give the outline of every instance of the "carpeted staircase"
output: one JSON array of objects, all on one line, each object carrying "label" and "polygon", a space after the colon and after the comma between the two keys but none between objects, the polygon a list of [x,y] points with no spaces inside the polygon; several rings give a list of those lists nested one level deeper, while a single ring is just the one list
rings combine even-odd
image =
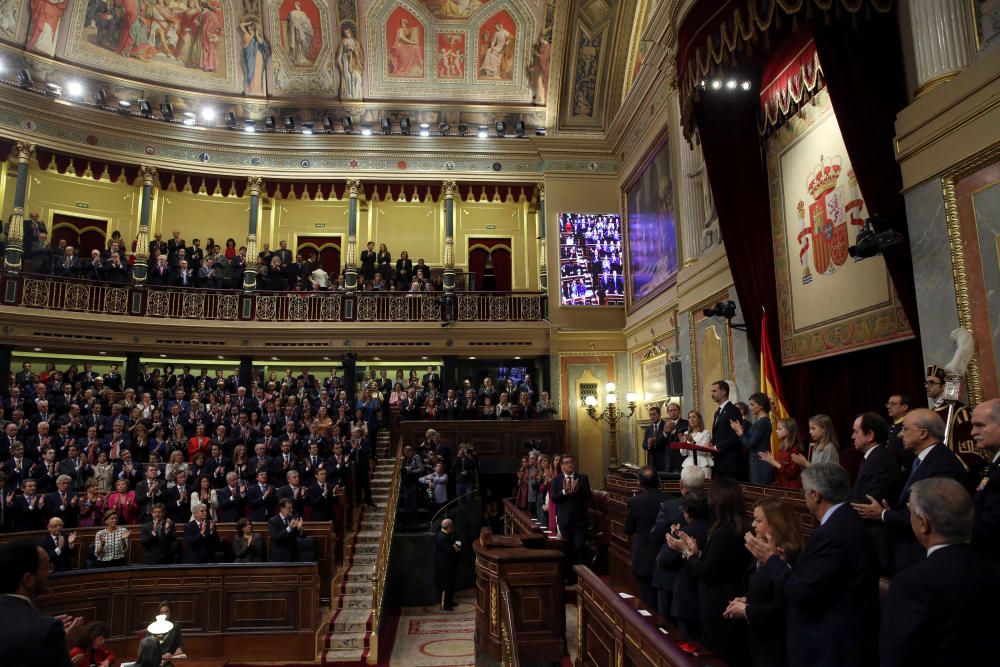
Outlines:
[{"label": "carpeted staircase", "polygon": [[364,508],[360,510],[355,532],[345,537],[344,571],[334,580],[331,601],[333,612],[322,653],[322,665],[352,665],[365,664],[370,650],[373,593],[372,582],[393,473],[392,466],[394,459],[390,452],[390,444],[388,430],[384,428],[379,437],[376,450],[378,461],[372,481],[372,493],[376,509]]}]

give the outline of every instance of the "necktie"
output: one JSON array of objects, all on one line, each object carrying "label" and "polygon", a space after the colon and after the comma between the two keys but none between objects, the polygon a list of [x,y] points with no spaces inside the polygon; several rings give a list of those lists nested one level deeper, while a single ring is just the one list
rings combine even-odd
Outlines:
[{"label": "necktie", "polygon": [[910,477],[914,475],[921,463],[921,459],[918,457],[914,459],[914,460],[911,466]]}]

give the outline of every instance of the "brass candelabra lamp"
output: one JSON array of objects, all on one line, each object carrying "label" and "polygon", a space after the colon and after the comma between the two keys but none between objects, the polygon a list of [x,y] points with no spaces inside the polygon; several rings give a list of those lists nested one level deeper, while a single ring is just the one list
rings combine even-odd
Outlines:
[{"label": "brass candelabra lamp", "polygon": [[598,413],[599,402],[596,396],[592,395],[587,396],[584,402],[587,409],[588,416],[598,422],[603,421],[608,423],[609,431],[609,468],[616,469],[618,465],[619,452],[618,433],[617,429],[619,421],[630,418],[635,412],[637,395],[631,392],[626,394],[626,410],[619,407],[615,383],[609,381],[606,385],[606,407]]}]

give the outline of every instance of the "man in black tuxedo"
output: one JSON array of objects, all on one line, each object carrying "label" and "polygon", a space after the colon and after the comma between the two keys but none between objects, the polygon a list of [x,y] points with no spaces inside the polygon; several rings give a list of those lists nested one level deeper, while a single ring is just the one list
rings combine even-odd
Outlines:
[{"label": "man in black tuxedo", "polygon": [[290,498],[282,498],[278,504],[278,513],[268,521],[268,526],[270,538],[269,547],[269,561],[274,562],[299,562],[299,556],[298,539],[304,535],[302,529],[303,519],[299,517],[293,517],[293,504]]},{"label": "man in black tuxedo", "polygon": [[46,592],[49,572],[49,558],[46,551],[34,543],[25,539],[0,545],[0,663],[8,667],[28,667],[38,665],[49,667],[72,667],[66,645],[74,645],[83,634],[83,619],[66,616],[52,617],[37,610],[33,605],[33,600]]},{"label": "man in black tuxedo", "polygon": [[[650,542],[657,546],[656,564],[653,577],[653,586],[657,596],[657,612],[665,618],[674,619],[671,611],[676,575],[683,562],[680,552],[670,549],[666,542],[666,536],[675,524],[684,525],[684,497],[690,492],[701,493],[705,483],[705,471],[699,466],[689,466],[680,472],[680,489],[682,496],[666,500],[661,503],[654,525],[650,530]],[[673,562],[672,568],[667,566]]]},{"label": "man in black tuxedo", "polygon": [[824,667],[872,667],[878,663],[878,563],[874,545],[864,523],[847,502],[850,496],[850,478],[844,467],[834,463],[816,463],[803,470],[801,476],[806,507],[818,523],[802,552],[790,567],[784,560],[771,535],[746,537],[747,548],[762,565],[761,569],[787,601],[788,664]]},{"label": "man in black tuxedo", "polygon": [[901,435],[905,449],[914,455],[910,473],[895,503],[891,507],[886,499],[879,499],[869,495],[866,502],[853,504],[854,509],[865,519],[880,520],[886,525],[893,548],[893,558],[896,572],[924,559],[923,552],[909,527],[910,519],[907,505],[910,489],[917,481],[934,477],[948,477],[960,482],[966,478],[965,467],[953,452],[943,443],[945,428],[944,422],[938,414],[928,408],[909,412],[904,419]]},{"label": "man in black tuxedo", "polygon": [[657,597],[652,584],[660,544],[652,542],[651,531],[656,521],[661,504],[664,499],[659,487],[659,480],[656,468],[647,465],[640,472],[639,477],[640,493],[629,499],[627,503],[627,512],[624,527],[625,534],[631,536],[631,572],[637,583],[641,600],[651,609],[656,609]]},{"label": "man in black tuxedo", "polygon": [[990,399],[977,406],[972,414],[972,434],[975,444],[984,454],[988,462],[981,481],[976,488],[974,499],[975,514],[972,533],[972,544],[981,554],[1000,562],[1000,399]]},{"label": "man in black tuxedo", "polygon": [[218,506],[217,515],[220,522],[227,523],[235,522],[244,517],[247,504],[247,491],[245,482],[239,479],[236,471],[230,471],[226,473],[224,486],[217,491]]},{"label": "man in black tuxedo", "polygon": [[661,412],[659,407],[650,407],[649,412],[651,423],[645,430],[642,445],[643,450],[647,451],[647,465],[658,471],[666,471],[669,442],[669,435],[667,425],[661,418]]},{"label": "man in black tuxedo", "polygon": [[40,539],[39,544],[48,554],[52,572],[67,572],[73,568],[77,546],[76,544],[77,536],[76,532],[72,532],[67,535],[64,531],[64,525],[63,520],[57,517],[52,517],[47,524],[48,534]]},{"label": "man in black tuxedo", "polygon": [[732,421],[742,422],[742,416],[738,408],[729,401],[730,386],[726,381],[720,380],[712,383],[711,397],[719,406],[714,415],[712,427],[712,444],[718,451],[714,456],[714,464],[713,468],[716,474],[734,479],[738,478],[743,467],[742,462],[743,452],[741,442],[731,425]]},{"label": "man in black tuxedo", "polygon": [[[551,501],[556,503],[557,522],[561,535],[566,542],[568,571],[573,565],[585,563],[585,542],[588,519],[587,510],[591,494],[588,475],[576,473],[575,462],[571,455],[565,455],[561,460],[562,474],[553,478],[551,490]],[[573,577],[567,572],[570,579]]]},{"label": "man in black tuxedo", "polygon": [[188,564],[216,562],[216,555],[219,539],[215,523],[208,518],[208,506],[203,504],[195,507],[192,513],[193,517],[191,521],[185,524],[184,531],[184,546],[182,562]]},{"label": "man in black tuxedo", "polygon": [[[895,458],[884,444],[889,434],[889,425],[875,412],[866,412],[856,418],[853,425],[852,440],[855,449],[860,452],[863,458],[851,494],[851,503],[865,503],[869,496],[876,498],[892,498],[897,496],[901,485],[899,469]],[[865,520],[866,525],[876,545],[881,572],[888,574],[892,571],[891,548],[885,532],[885,525],[879,520]]]},{"label": "man in black tuxedo", "polygon": [[911,526],[917,540],[926,551],[926,558],[893,577],[885,604],[880,645],[881,667],[909,667],[917,665],[954,665],[986,667],[997,663],[992,615],[987,613],[1000,597],[1000,565],[978,554],[968,542],[972,536],[973,508],[969,495],[959,482],[946,478],[930,478],[912,484],[909,497]]},{"label": "man in black tuxedo", "polygon": [[176,540],[175,522],[166,517],[166,512],[163,504],[155,504],[152,508],[149,522],[143,525],[140,538],[143,549],[142,561],[144,565],[160,565],[173,563]]}]

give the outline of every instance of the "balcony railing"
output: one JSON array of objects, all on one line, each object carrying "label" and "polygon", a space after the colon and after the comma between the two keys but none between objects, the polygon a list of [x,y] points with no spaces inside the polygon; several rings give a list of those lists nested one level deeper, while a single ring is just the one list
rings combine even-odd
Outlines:
[{"label": "balcony railing", "polygon": [[213,321],[282,322],[538,322],[546,316],[546,294],[537,292],[457,292],[450,299],[440,292],[359,292],[352,294],[341,292],[278,292],[171,288],[72,280],[41,275],[1,273],[2,305],[52,311],[167,319]]}]

